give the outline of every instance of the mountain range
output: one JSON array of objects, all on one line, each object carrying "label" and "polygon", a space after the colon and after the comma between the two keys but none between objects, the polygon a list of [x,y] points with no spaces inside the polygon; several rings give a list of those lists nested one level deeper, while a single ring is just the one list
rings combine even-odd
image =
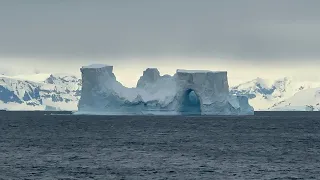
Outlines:
[{"label": "mountain range", "polygon": [[[0,75],[0,109],[15,110],[77,110],[77,106],[81,93],[81,79],[73,75],[61,74],[34,74],[30,75],[10,76]],[[291,110],[316,111],[320,109],[320,82],[300,80],[298,78],[290,77],[285,77],[274,80],[270,80],[259,78],[233,86],[230,86],[230,93],[235,94],[248,96],[250,104],[257,110]]]},{"label": "mountain range", "polygon": [[304,111],[314,109],[312,110],[317,110],[319,100],[317,96],[318,92],[318,88],[320,87],[320,82],[314,81],[309,81],[301,80],[296,77],[286,77],[275,80],[270,80],[259,78],[254,79],[250,81],[234,86],[230,88],[230,92],[234,94],[240,94],[248,96],[250,104],[257,110],[299,110]]},{"label": "mountain range", "polygon": [[33,74],[35,75],[23,76],[10,76],[0,75],[0,109],[15,110],[77,110],[77,104],[80,98],[81,80],[75,76],[70,75],[56,74],[57,75],[49,74]]}]

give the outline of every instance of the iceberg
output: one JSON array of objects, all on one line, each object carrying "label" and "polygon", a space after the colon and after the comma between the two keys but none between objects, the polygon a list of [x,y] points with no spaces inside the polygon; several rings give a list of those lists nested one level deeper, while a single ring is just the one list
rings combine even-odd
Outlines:
[{"label": "iceberg", "polygon": [[77,114],[98,114],[121,115],[213,115],[252,115],[254,112],[253,108],[249,105],[247,96],[230,95],[227,75],[226,71],[185,70],[178,69],[173,76],[167,75],[161,76],[157,68],[147,68],[139,79],[135,88],[127,88],[117,81],[116,77],[113,72],[113,66],[97,64],[88,66],[84,66],[80,69],[82,76],[82,84],[81,97],[78,104],[78,110]]}]

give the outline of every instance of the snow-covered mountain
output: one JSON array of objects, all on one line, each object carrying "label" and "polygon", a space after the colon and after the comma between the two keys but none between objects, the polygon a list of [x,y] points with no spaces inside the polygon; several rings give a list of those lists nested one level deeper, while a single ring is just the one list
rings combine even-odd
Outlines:
[{"label": "snow-covered mountain", "polygon": [[320,111],[320,88],[311,88],[309,89],[305,89],[298,92],[291,97],[274,104],[273,106],[269,108],[269,110],[280,111],[286,110],[291,111]]},{"label": "snow-covered mountain", "polygon": [[[300,80],[299,78],[293,77],[287,77],[275,80],[270,80],[259,78],[240,84],[231,88],[231,93],[237,94],[248,95],[250,104],[257,110],[272,110],[276,108],[279,110],[286,102],[290,103],[292,98],[300,92],[304,94],[314,93],[308,90],[311,88],[315,88],[320,87],[320,82]],[[313,100],[309,102],[305,101],[301,102],[301,106],[305,106],[306,104],[310,105],[314,104]],[[299,105],[299,101],[295,99],[295,105]]]},{"label": "snow-covered mountain", "polygon": [[54,75],[48,74],[34,74],[32,75],[9,76],[1,75],[0,78],[0,109],[17,110],[76,110],[78,101],[80,97],[81,81],[80,79],[74,76],[59,74]]}]

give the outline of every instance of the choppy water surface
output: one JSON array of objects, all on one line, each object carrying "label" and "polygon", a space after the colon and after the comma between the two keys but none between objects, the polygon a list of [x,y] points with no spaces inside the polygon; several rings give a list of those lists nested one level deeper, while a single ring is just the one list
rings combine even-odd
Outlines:
[{"label": "choppy water surface", "polygon": [[20,112],[0,112],[0,179],[158,179],[320,179],[320,115],[315,113],[274,113],[270,112],[248,117],[199,117],[135,116],[81,116],[59,115],[47,116],[40,112],[36,113]]}]

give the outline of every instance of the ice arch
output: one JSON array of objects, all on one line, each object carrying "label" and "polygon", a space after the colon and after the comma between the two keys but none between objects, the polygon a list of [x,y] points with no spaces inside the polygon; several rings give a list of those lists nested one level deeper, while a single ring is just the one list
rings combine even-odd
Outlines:
[{"label": "ice arch", "polygon": [[180,113],[184,115],[200,115],[201,113],[201,101],[199,97],[196,92],[192,89],[187,89],[183,94],[181,98]]}]

